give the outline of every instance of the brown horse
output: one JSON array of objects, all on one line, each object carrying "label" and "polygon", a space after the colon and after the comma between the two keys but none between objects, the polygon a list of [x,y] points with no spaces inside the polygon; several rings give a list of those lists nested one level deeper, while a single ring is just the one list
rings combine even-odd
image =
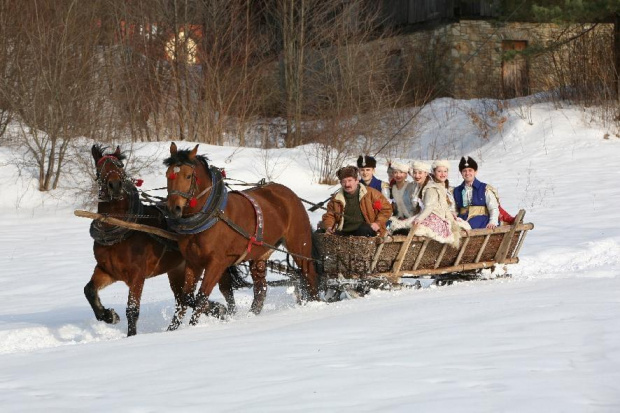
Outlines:
[{"label": "brown horse", "polygon": [[[312,259],[312,230],[308,215],[300,199],[287,187],[274,183],[241,192],[227,192],[219,170],[209,166],[205,157],[197,155],[198,145],[192,150],[178,150],[173,142],[170,148],[171,156],[165,160],[168,192],[167,206],[172,225],[180,233],[179,247],[187,262],[185,276],[184,293],[189,294],[197,276],[204,270],[204,276],[195,300],[195,305],[190,324],[196,324],[201,314],[209,309],[208,298],[225,268],[242,261],[249,261],[254,287],[254,298],[250,310],[257,315],[262,309],[266,294],[266,259],[283,243],[301,271],[302,288],[308,298],[318,300],[318,277]],[[180,324],[186,310],[187,300],[174,317],[170,327],[176,327]],[[232,292],[220,288],[229,306],[235,306]]]},{"label": "brown horse", "polygon": [[[98,291],[117,281],[124,281],[129,288],[129,292],[126,313],[128,324],[128,336],[136,335],[142,292],[145,279],[164,273],[168,273],[169,282],[178,308],[183,296],[185,262],[176,242],[167,240],[145,233],[94,221],[91,225],[91,235],[95,240],[93,249],[97,263],[90,281],[84,288],[84,292],[98,320],[114,325],[121,320],[114,310],[105,308],[101,303]],[[96,165],[96,178],[99,185],[98,213],[105,214],[128,221],[165,229],[167,224],[163,213],[153,206],[148,206],[141,203],[137,189],[133,182],[125,173],[123,162],[124,156],[118,146],[114,153],[104,154],[104,149],[98,145],[94,145],[91,152]],[[232,280],[227,275],[222,281],[227,292],[232,287],[226,284]]]}]

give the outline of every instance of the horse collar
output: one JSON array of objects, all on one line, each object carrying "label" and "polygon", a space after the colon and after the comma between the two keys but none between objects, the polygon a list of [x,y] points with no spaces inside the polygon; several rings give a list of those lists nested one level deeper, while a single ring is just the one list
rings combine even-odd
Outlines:
[{"label": "horse collar", "polygon": [[[131,229],[123,227],[106,225],[99,221],[95,220],[91,223],[90,230],[90,235],[96,243],[106,246],[110,246],[121,242],[128,238],[133,232]],[[129,208],[126,221],[134,223],[137,222],[139,216],[143,215],[143,204],[140,202],[138,190],[134,185],[126,181],[123,186],[125,192],[129,194]]]},{"label": "horse collar", "polygon": [[212,227],[219,219],[219,213],[225,209],[227,202],[228,192],[223,179],[222,173],[218,168],[210,167],[208,169],[212,183],[211,190],[208,198],[202,207],[200,211],[187,217],[176,218],[167,217],[167,221],[170,229],[175,232],[182,234],[196,234],[204,231]]}]

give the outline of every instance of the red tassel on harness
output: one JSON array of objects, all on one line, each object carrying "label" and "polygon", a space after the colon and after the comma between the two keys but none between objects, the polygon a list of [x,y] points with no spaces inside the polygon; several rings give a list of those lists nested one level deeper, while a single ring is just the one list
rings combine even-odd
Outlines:
[{"label": "red tassel on harness", "polygon": [[171,172],[168,177],[168,179],[172,180],[176,179],[176,174],[177,173]]},{"label": "red tassel on harness", "polygon": [[144,179],[135,179],[134,181],[136,186],[139,187],[141,187],[144,181],[142,180]]},{"label": "red tassel on harness", "polygon": [[191,198],[189,202],[189,206],[192,208],[196,206],[197,204],[197,199],[195,198]]},{"label": "red tassel on harness", "polygon": [[221,169],[221,174],[223,178],[227,178],[225,169]]}]

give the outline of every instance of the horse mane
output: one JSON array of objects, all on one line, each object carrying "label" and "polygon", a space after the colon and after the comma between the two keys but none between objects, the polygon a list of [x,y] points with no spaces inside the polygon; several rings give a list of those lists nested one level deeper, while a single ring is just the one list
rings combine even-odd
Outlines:
[{"label": "horse mane", "polygon": [[[168,167],[175,165],[180,165],[185,164],[190,165],[194,165],[194,161],[190,160],[189,154],[190,156],[191,149],[184,149],[176,151],[176,153],[167,158],[163,161],[164,165]],[[209,166],[208,162],[210,160],[204,155],[196,155],[195,158],[200,161],[204,162],[208,170]]]},{"label": "horse mane", "polygon": [[114,151],[106,153],[105,153],[109,148],[109,147],[101,145],[102,144],[94,144],[94,146],[99,153],[103,156],[110,156],[114,157],[120,161],[126,160],[126,156],[122,151],[118,157],[114,154]]}]

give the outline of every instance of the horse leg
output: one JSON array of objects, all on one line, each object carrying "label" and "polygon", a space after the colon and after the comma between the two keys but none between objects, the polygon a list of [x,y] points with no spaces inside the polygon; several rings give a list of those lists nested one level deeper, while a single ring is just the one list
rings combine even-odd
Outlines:
[{"label": "horse leg", "polygon": [[129,286],[129,290],[128,301],[126,310],[126,314],[128,323],[128,337],[131,336],[136,335],[137,331],[137,322],[139,317],[141,297],[143,289],[145,278],[143,277],[137,277]]},{"label": "horse leg", "polygon": [[183,298],[183,292],[184,280],[185,272],[184,267],[184,263],[171,270],[167,273],[170,286],[174,296],[175,302],[175,307],[180,306]]},{"label": "horse leg", "polygon": [[197,281],[199,275],[201,271],[200,267],[192,266],[186,263],[184,274],[184,279],[183,290],[179,301],[176,306],[174,315],[168,328],[168,331],[176,330],[181,324],[182,320],[184,317],[188,306],[195,305],[195,300],[193,294]]},{"label": "horse leg", "polygon": [[115,282],[116,280],[98,266],[96,266],[90,281],[88,282],[84,288],[84,293],[93,310],[97,320],[105,322],[109,324],[117,324],[121,319],[113,309],[106,309],[101,303],[98,291]]},{"label": "horse leg", "polygon": [[232,315],[236,313],[236,305],[233,292],[233,283],[231,271],[238,271],[236,267],[228,267],[225,271],[223,275],[218,284],[220,292],[221,292],[227,304],[227,309],[228,313]]},{"label": "horse leg", "polygon": [[[316,269],[313,254],[313,244],[311,236],[305,237],[299,235],[305,233],[301,230],[292,232],[298,236],[293,236],[286,239],[286,243],[287,249],[291,254],[296,264],[301,270],[300,288],[304,299],[319,300],[318,286],[319,282],[319,276]],[[307,259],[301,257],[309,257]]]},{"label": "horse leg", "polygon": [[208,263],[204,270],[204,276],[198,293],[196,294],[195,301],[194,311],[190,319],[190,325],[197,325],[199,318],[202,313],[210,314],[210,306],[217,304],[209,301],[209,296],[215,286],[220,280],[226,268],[226,264],[213,259],[208,261]]},{"label": "horse leg", "polygon": [[266,258],[262,257],[258,260],[250,261],[250,269],[254,285],[254,298],[251,307],[251,311],[258,316],[262,310],[266,296],[267,287],[266,276]]}]

